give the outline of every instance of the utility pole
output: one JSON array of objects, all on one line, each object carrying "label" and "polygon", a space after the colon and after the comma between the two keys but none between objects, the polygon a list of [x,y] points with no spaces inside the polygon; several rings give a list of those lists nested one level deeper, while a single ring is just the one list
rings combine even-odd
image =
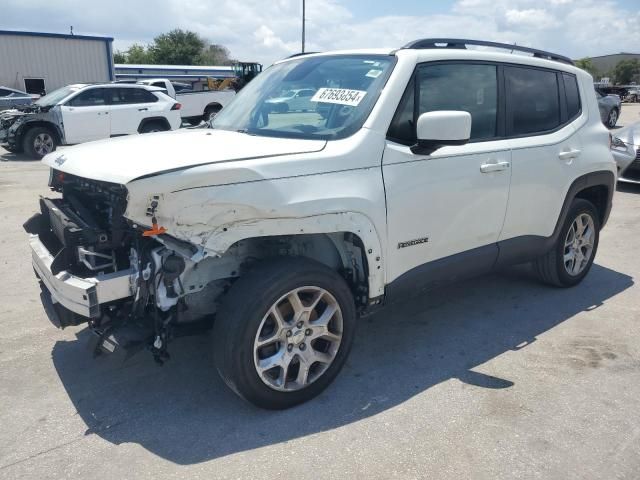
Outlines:
[{"label": "utility pole", "polygon": [[305,53],[305,4],[305,0],[302,0],[302,46],[301,53]]}]

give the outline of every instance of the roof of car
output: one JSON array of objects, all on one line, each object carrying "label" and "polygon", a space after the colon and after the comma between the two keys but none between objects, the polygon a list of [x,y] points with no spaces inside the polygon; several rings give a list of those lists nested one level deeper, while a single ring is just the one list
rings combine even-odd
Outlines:
[{"label": "roof of car", "polygon": [[0,89],[8,90],[13,92],[22,94],[27,95],[28,95],[27,93],[21,90],[13,88],[0,85]]},{"label": "roof of car", "polygon": [[115,88],[141,88],[150,91],[161,91],[165,89],[158,87],[135,83],[131,84],[125,83],[104,83],[100,82],[98,83],[94,83],[74,84],[68,85],[68,89],[69,88],[81,89],[89,87]]}]

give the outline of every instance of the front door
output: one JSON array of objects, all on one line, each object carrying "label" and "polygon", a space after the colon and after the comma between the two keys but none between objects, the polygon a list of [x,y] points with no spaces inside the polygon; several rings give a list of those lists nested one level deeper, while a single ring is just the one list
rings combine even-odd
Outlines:
[{"label": "front door", "polygon": [[66,144],[75,144],[100,139],[109,138],[110,134],[110,121],[108,107],[106,103],[104,88],[90,88],[81,91],[75,96],[68,100],[61,108]]},{"label": "front door", "polygon": [[[397,282],[415,289],[491,269],[497,257],[497,242],[503,225],[509,193],[511,156],[508,141],[497,139],[503,136],[498,121],[498,66],[492,64],[452,63],[426,63],[418,67],[389,130],[382,165],[387,202],[388,252],[389,265],[387,283]],[[439,110],[468,111],[472,116],[471,139],[467,145],[442,147],[430,155],[413,154],[409,146],[415,142],[415,122],[420,113]]]}]

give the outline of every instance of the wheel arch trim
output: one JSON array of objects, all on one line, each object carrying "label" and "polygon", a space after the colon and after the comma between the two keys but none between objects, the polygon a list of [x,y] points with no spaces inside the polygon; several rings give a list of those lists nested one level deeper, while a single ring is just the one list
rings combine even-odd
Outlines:
[{"label": "wheel arch trim", "polygon": [[166,117],[158,116],[153,116],[155,117],[150,117],[142,119],[137,130],[139,134],[145,126],[150,123],[155,122],[163,123],[165,127],[169,130],[171,130],[171,126],[169,122]]}]

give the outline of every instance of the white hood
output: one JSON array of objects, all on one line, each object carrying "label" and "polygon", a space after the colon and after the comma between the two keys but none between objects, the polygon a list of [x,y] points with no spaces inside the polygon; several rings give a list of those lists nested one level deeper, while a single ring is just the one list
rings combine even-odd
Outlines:
[{"label": "white hood", "polygon": [[55,169],[81,177],[121,184],[125,184],[142,176],[205,164],[274,156],[315,152],[322,150],[327,142],[323,140],[302,140],[255,136],[229,131],[206,129],[190,129],[170,132],[137,135],[87,143],[49,154],[43,158],[42,162]]}]

